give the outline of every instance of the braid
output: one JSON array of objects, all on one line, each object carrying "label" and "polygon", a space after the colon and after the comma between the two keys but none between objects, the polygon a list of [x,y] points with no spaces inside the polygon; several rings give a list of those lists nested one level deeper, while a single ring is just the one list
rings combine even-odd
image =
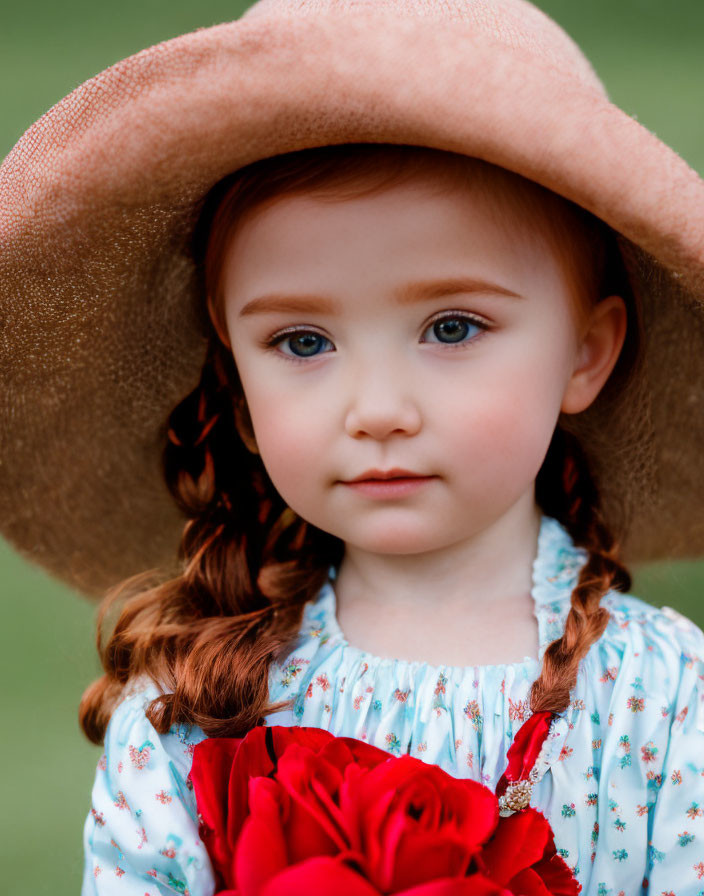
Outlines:
[{"label": "braid", "polygon": [[[238,729],[249,730],[269,710],[259,701],[246,700],[253,681],[265,681],[269,659],[285,648],[300,624],[303,606],[322,586],[332,559],[333,540],[298,517],[275,492],[259,456],[232,356],[219,341],[214,341],[198,388],[192,395],[199,432],[189,450],[175,431],[179,413],[170,419],[169,446],[164,456],[165,477],[179,497],[186,498],[184,509],[192,517],[186,526],[179,554],[185,564],[181,585],[192,603],[216,616],[220,643],[213,645],[211,626],[206,637],[196,637],[182,660],[172,693],[158,699],[162,710],[153,709],[162,729],[186,715],[216,736],[231,732],[239,708]],[[193,708],[203,704],[223,720],[218,725]],[[239,675],[234,677],[226,654],[237,654]],[[180,406],[186,417],[186,429],[192,408]]]},{"label": "braid", "polygon": [[[570,693],[576,681],[579,663],[607,626],[610,616],[608,610],[600,605],[601,598],[611,589],[627,592],[631,587],[631,576],[619,558],[620,546],[603,521],[599,494],[586,457],[576,437],[558,426],[536,481],[536,498],[543,511],[563,524],[576,544],[587,549],[589,558],[580,572],[577,583],[571,594],[571,607],[566,619],[564,634],[546,647],[541,672],[531,689],[530,704],[532,712],[545,711],[560,713],[568,706]],[[560,482],[562,487],[555,489],[555,482]]]},{"label": "braid", "polygon": [[[98,648],[106,673],[85,692],[79,712],[82,728],[94,743],[101,743],[112,710],[129,679],[146,672],[165,692],[150,703],[146,715],[160,734],[176,723],[197,724],[209,736],[242,736],[270,713],[288,706],[289,702],[269,703],[269,662],[279,657],[299,631],[304,604],[322,588],[330,565],[341,560],[341,541],[299,519],[276,492],[258,455],[232,356],[218,342],[211,342],[198,386],[174,408],[168,420],[163,458],[164,477],[176,502],[187,518],[177,556],[183,568],[178,578],[155,584],[146,573],[128,579],[108,594],[100,610]],[[99,631],[110,607],[127,595],[118,620],[105,645]]]}]

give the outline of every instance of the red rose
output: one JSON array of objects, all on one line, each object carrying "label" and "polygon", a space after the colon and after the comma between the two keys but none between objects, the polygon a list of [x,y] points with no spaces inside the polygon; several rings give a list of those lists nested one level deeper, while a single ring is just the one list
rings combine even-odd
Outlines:
[{"label": "red rose", "polygon": [[207,739],[196,746],[191,774],[201,821],[201,834],[224,894],[236,896],[309,896],[316,893],[334,893],[338,896],[378,896],[383,893],[416,896],[573,896],[581,889],[565,862],[557,855],[550,826],[542,814],[531,807],[505,818],[499,816],[497,796],[478,782],[454,778],[437,767],[407,755],[397,757],[354,738],[336,737],[322,729],[298,726],[258,726],[241,739]]}]

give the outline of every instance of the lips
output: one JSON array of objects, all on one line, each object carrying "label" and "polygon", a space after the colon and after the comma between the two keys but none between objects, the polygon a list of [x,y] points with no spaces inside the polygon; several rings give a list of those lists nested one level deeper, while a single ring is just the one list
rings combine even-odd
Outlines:
[{"label": "lips", "polygon": [[377,481],[384,481],[396,479],[428,478],[426,475],[399,468],[394,468],[387,471],[375,469],[369,470],[355,478],[347,481],[348,482]]},{"label": "lips", "polygon": [[426,489],[431,482],[437,479],[437,476],[425,476],[409,471],[395,469],[386,471],[374,470],[369,470],[356,479],[341,483],[349,490],[356,493],[366,499],[374,501],[396,501],[409,499]]}]

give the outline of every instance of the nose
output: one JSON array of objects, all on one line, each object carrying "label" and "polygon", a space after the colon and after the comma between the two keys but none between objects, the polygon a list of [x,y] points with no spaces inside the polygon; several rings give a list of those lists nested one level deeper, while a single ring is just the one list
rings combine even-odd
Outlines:
[{"label": "nose", "polygon": [[357,439],[367,436],[377,440],[383,440],[394,434],[413,436],[420,430],[422,422],[421,412],[413,396],[408,379],[403,377],[400,371],[388,369],[384,364],[381,368],[367,364],[366,370],[358,371],[354,379],[345,419],[345,429],[348,435]]}]

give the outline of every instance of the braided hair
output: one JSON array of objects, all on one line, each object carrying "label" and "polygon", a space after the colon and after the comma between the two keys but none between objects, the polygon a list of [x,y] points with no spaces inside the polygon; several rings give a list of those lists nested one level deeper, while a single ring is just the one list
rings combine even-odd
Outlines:
[{"label": "braided hair", "polygon": [[[231,355],[213,339],[197,386],[169,415],[163,459],[164,477],[177,505],[188,516],[178,553],[183,568],[179,578],[150,586],[150,572],[130,578],[108,594],[100,608],[97,643],[105,674],[85,692],[78,715],[85,734],[94,742],[101,744],[112,709],[128,681],[145,672],[164,692],[148,706],[147,716],[159,733],[166,733],[173,723],[198,724],[208,736],[242,736],[269,714],[290,705],[290,701],[268,702],[268,662],[286,650],[300,626],[304,604],[320,590],[331,564],[340,564],[343,542],[300,519],[277,494],[258,455],[249,417],[237,387],[238,375]],[[123,603],[119,620],[104,644],[101,633],[107,614],[118,601]]]},{"label": "braided hair", "polygon": [[570,599],[571,606],[567,616],[563,635],[549,644],[544,652],[540,674],[531,687],[530,707],[533,712],[544,710],[559,714],[568,706],[571,691],[576,681],[579,663],[594,642],[598,640],[609,622],[610,614],[599,602],[610,589],[628,592],[632,583],[630,574],[619,558],[620,546],[603,520],[599,493],[578,438],[558,425],[536,480],[536,500],[545,514],[556,519],[564,525],[576,545],[586,548],[589,557],[581,569]]}]

